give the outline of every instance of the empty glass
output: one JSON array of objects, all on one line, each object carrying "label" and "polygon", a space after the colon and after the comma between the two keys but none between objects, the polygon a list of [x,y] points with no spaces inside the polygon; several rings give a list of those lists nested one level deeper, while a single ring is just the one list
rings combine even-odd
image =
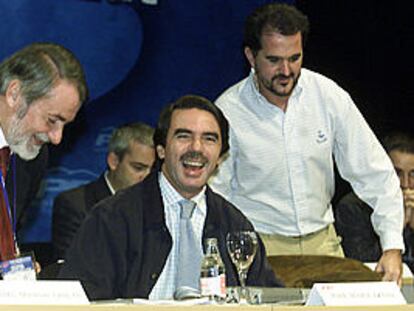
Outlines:
[{"label": "empty glass", "polygon": [[246,299],[246,285],[247,273],[254,259],[257,249],[258,240],[255,231],[238,231],[228,233],[226,239],[227,248],[232,261],[235,266],[237,270],[241,287],[240,298],[242,299]]}]

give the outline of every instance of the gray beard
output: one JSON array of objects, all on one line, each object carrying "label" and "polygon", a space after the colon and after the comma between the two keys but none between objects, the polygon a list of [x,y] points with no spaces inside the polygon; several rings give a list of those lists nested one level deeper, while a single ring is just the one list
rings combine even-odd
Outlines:
[{"label": "gray beard", "polygon": [[[9,126],[9,130],[7,136],[5,132],[6,139],[12,152],[17,154],[21,158],[25,160],[31,160],[35,158],[39,153],[42,145],[35,145],[30,143],[31,135],[25,135],[20,133],[21,125],[21,120],[15,116],[11,121]],[[47,134],[37,134],[36,136],[47,143],[48,139]]]}]

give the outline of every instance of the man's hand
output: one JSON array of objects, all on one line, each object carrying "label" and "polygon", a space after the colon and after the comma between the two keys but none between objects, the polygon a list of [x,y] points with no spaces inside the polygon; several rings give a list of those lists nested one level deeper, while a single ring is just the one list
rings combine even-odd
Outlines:
[{"label": "man's hand", "polygon": [[402,282],[402,263],[401,250],[395,249],[391,249],[384,251],[376,267],[375,271],[383,274],[382,281],[396,281],[401,288]]},{"label": "man's hand", "polygon": [[36,261],[35,262],[34,266],[36,274],[39,274],[40,273],[42,269],[40,263]]},{"label": "man's hand", "polygon": [[408,189],[408,188],[403,190],[403,196],[405,209],[414,209],[414,189]]},{"label": "man's hand", "polygon": [[405,216],[404,217],[404,226],[409,225],[413,230],[414,228],[414,190],[412,189],[404,189],[403,192]]}]

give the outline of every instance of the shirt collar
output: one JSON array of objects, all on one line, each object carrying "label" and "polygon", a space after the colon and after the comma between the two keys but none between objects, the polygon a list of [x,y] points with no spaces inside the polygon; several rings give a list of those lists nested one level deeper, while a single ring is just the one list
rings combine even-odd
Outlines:
[{"label": "shirt collar", "polygon": [[108,178],[108,169],[104,174],[104,178],[107,185],[112,195],[114,195],[116,192]]},{"label": "shirt collar", "polygon": [[6,140],[2,129],[0,126],[0,148],[2,148],[6,146],[10,146],[9,145]]},{"label": "shirt collar", "polygon": [[[270,103],[259,91],[258,83],[257,81],[257,77],[255,73],[255,69],[253,68],[252,67],[248,78],[251,85],[254,93],[257,97],[261,103],[262,102],[271,105],[272,107],[276,107],[276,106]],[[301,94],[302,90],[302,75],[300,75],[298,82],[294,88],[292,93],[290,96],[289,100],[292,98],[296,98]]]},{"label": "shirt collar", "polygon": [[[178,193],[165,176],[161,170],[159,173],[159,182],[162,196],[165,204],[168,205],[177,204],[181,201],[187,199],[182,196],[182,195]],[[197,206],[201,205],[201,204],[204,199],[205,202],[205,196],[206,186],[204,186],[202,190],[196,195],[190,199],[190,200],[194,202],[198,205]]]}]

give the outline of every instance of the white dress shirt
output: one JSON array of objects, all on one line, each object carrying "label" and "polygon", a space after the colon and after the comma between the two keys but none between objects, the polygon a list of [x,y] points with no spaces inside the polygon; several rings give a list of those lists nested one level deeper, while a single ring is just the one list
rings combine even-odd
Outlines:
[{"label": "white dress shirt", "polygon": [[108,177],[108,175],[109,171],[107,169],[104,174],[104,179],[112,195],[114,195],[116,192],[111,183]]},{"label": "white dress shirt", "polygon": [[[176,286],[176,281],[178,262],[178,254],[179,250],[177,241],[180,241],[180,207],[179,202],[186,199],[176,191],[163,174],[161,171],[159,177],[159,181],[164,207],[165,218],[167,227],[172,238],[173,244],[165,265],[158,279],[149,296],[149,300],[172,299]],[[199,251],[203,256],[202,239],[203,230],[207,211],[205,192],[206,188],[205,186],[202,191],[190,200],[196,203],[195,209],[192,215],[191,220],[196,237],[199,239],[200,243],[199,249],[193,251]]]},{"label": "white dress shirt", "polygon": [[9,146],[9,145],[6,140],[2,129],[0,126],[0,149],[4,147]]},{"label": "white dress shirt", "polygon": [[403,201],[398,178],[387,155],[348,94],[333,81],[319,74],[306,69],[302,69],[300,78],[289,100],[286,113],[266,100],[257,90],[253,72],[245,79],[225,91],[216,102],[230,122],[230,149],[229,156],[219,167],[218,174],[209,181],[213,189],[241,209],[254,225],[258,232],[291,236],[305,235],[326,227],[334,221],[331,202],[334,192],[334,158],[341,176],[350,182],[356,194],[374,209],[372,217],[373,227],[380,237],[383,249],[403,249],[402,229],[403,225]]}]

